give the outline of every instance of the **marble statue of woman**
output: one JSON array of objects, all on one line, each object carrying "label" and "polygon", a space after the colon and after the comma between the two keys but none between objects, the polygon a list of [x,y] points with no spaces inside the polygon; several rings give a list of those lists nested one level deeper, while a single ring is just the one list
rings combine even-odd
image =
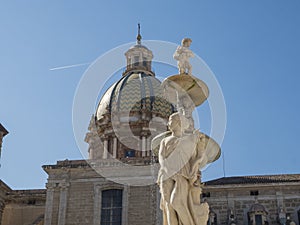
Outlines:
[{"label": "marble statue of woman", "polygon": [[184,38],[182,41],[181,46],[178,46],[173,56],[174,59],[178,61],[179,74],[187,74],[192,75],[192,67],[189,61],[189,58],[194,56],[193,52],[188,48],[190,47],[192,40],[189,38]]},{"label": "marble statue of woman", "polygon": [[164,225],[205,225],[208,219],[209,207],[207,203],[200,203],[200,198],[201,190],[199,178],[199,168],[207,164],[208,160],[205,153],[205,148],[202,142],[201,144],[202,135],[200,132],[195,130],[192,134],[185,134],[183,131],[189,127],[189,120],[179,113],[175,113],[170,116],[168,125],[172,134],[161,141],[158,156],[160,165],[160,169],[158,177],[158,183],[160,187],[161,197],[161,208],[163,211]]}]

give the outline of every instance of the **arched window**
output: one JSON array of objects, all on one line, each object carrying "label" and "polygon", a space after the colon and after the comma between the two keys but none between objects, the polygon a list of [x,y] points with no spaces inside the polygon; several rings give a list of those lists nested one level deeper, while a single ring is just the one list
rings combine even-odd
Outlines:
[{"label": "arched window", "polygon": [[267,216],[268,214],[263,205],[256,203],[252,205],[248,213],[248,224],[251,225],[264,225],[268,224],[267,220]]},{"label": "arched window", "polygon": [[228,224],[231,225],[235,225],[236,223],[236,218],[234,210],[230,209],[228,211]]},{"label": "arched window", "polygon": [[122,223],[122,194],[123,196],[122,190],[118,189],[112,189],[110,190],[104,190],[102,191],[101,210],[101,225],[121,225]]}]

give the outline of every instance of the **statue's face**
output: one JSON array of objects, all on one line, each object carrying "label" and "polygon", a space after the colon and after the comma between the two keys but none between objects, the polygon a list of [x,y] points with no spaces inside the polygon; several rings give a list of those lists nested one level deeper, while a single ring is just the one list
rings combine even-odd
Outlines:
[{"label": "statue's face", "polygon": [[190,121],[185,117],[183,117],[181,121],[182,125],[181,128],[183,131],[189,128],[190,124]]},{"label": "statue's face", "polygon": [[171,131],[173,131],[179,128],[180,128],[180,123],[181,125],[180,120],[180,118],[176,116],[171,116],[168,123],[168,126]]},{"label": "statue's face", "polygon": [[184,47],[190,47],[191,43],[191,41],[185,41],[183,44]]},{"label": "statue's face", "polygon": [[182,132],[188,128],[189,128],[190,124],[190,122],[186,117],[182,116],[178,117],[180,116],[171,116],[168,123],[168,126],[171,131],[180,131]]}]

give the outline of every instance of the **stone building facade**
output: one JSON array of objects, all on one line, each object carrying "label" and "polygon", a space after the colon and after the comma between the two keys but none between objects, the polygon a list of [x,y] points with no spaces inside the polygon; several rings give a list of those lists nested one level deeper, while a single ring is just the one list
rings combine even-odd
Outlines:
[{"label": "stone building facade", "polygon": [[216,221],[212,224],[228,225],[226,224],[280,224],[280,216],[282,220],[286,219],[286,224],[299,224],[300,220],[300,174],[290,174],[288,175],[275,175],[253,176],[230,177],[226,177],[205,182],[203,195],[209,204],[211,209],[210,221]]},{"label": "stone building facade", "polygon": [[[44,166],[43,168],[49,175],[47,186],[47,198],[44,224],[54,225],[55,224],[86,224],[95,225],[102,224],[105,212],[103,203],[104,193],[108,191],[120,191],[121,195],[117,196],[120,203],[120,214],[111,214],[111,224],[119,218],[124,225],[153,224],[159,224],[156,220],[157,199],[158,195],[156,185],[141,186],[137,186],[126,185],[114,182],[105,178],[98,173],[96,167],[100,166],[101,168],[105,167],[109,169],[124,170],[124,179],[130,179],[126,173],[136,174],[130,178],[138,177],[141,181],[148,179],[147,172],[135,169],[136,172],[128,170],[122,166],[118,167],[113,161],[108,159],[104,160],[98,160],[96,166],[83,160],[69,161],[60,161],[55,165]],[[114,213],[113,209],[114,205],[109,205],[107,210],[113,210],[108,213]]]},{"label": "stone building facade", "polygon": [[[156,180],[159,166],[150,146],[152,138],[167,130],[168,117],[176,110],[173,105],[166,101],[161,96],[160,82],[151,69],[153,54],[147,47],[141,44],[141,36],[138,35],[136,45],[132,46],[125,54],[127,61],[126,69],[118,81],[109,88],[100,101],[96,111],[91,120],[85,140],[89,145],[89,160],[69,160],[59,161],[53,165],[44,165],[43,169],[48,175],[46,189],[40,190],[13,190],[0,180],[0,225],[162,225],[162,217],[160,207],[160,195]],[[289,175],[225,177],[218,179],[204,182],[202,198],[210,204],[210,212],[208,224],[212,225],[247,224],[251,225],[268,224],[300,224],[300,174]],[[8,133],[0,125],[0,139]]]},{"label": "stone building facade", "polygon": [[[139,186],[121,185],[103,178],[84,160],[76,160],[74,161],[58,161],[56,165],[43,166],[49,174],[47,190],[24,190],[14,191],[1,181],[0,190],[1,201],[5,203],[1,225],[29,225],[56,224],[76,225],[87,224],[101,224],[102,192],[109,190],[122,190],[122,205],[121,209],[122,219],[121,225],[143,224],[161,225],[161,214],[158,205],[159,198],[157,186]],[[226,225],[233,224],[247,225],[258,224],[270,224],[274,225],[281,224],[279,217],[282,208],[287,224],[300,224],[300,174],[285,175],[244,176],[236,177],[225,177],[203,183],[203,196],[210,206],[210,214],[208,224]]]},{"label": "stone building facade", "polygon": [[[15,224],[42,225],[44,220],[46,191],[45,189],[37,190],[12,190],[7,187],[3,188],[6,190],[4,198],[5,202],[5,207],[3,211],[2,220],[2,224],[12,225]],[[2,188],[2,193],[4,191]],[[3,186],[3,181],[2,184]]]}]

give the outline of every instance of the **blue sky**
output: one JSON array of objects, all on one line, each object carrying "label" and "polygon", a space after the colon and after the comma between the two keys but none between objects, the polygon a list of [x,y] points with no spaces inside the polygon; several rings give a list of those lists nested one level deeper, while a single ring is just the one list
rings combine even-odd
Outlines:
[{"label": "blue sky", "polygon": [[[0,121],[11,133],[4,140],[1,162],[0,177],[13,188],[43,188],[47,177],[41,166],[45,164],[55,164],[57,160],[83,158],[74,139],[72,124],[72,104],[77,85],[87,66],[51,71],[50,68],[94,61],[98,57],[113,48],[135,40],[137,23],[141,22],[143,38],[147,40],[160,40],[178,43],[186,36],[193,38],[191,49],[204,59],[216,76],[222,88],[227,107],[227,128],[222,148],[225,155],[225,176],[264,174],[299,173],[299,148],[300,120],[299,116],[300,50],[300,2],[296,0],[283,1],[261,0],[244,1],[236,0],[223,1],[134,1],[63,1],[1,1],[0,6],[0,94],[1,98]],[[204,172],[205,180],[223,176],[221,159]]]}]

